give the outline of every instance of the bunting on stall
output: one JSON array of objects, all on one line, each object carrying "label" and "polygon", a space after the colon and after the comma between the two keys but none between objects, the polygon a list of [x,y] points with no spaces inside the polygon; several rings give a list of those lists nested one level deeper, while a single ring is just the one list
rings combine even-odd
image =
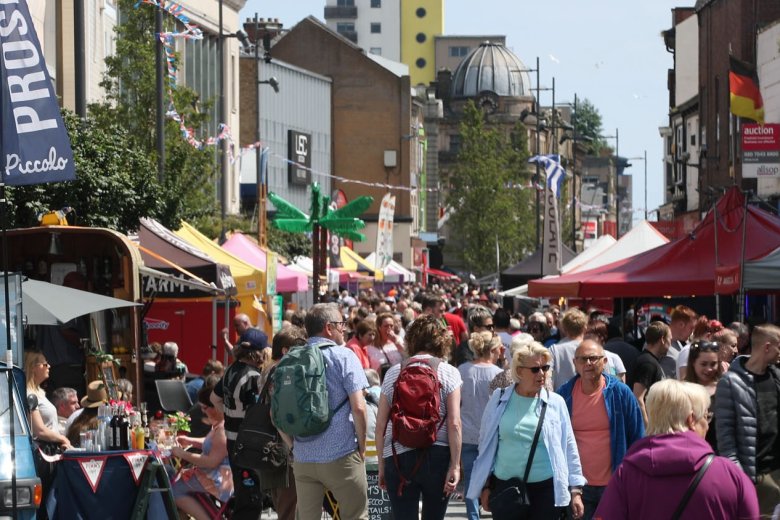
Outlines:
[{"label": "bunting on stall", "polygon": [[145,451],[141,452],[135,452],[122,454],[128,464],[136,486],[139,484],[141,476],[145,468],[149,458],[150,452]]},{"label": "bunting on stall", "polygon": [[78,464],[92,489],[93,493],[96,493],[108,458],[107,454],[106,456],[97,456],[86,459],[79,459]]}]

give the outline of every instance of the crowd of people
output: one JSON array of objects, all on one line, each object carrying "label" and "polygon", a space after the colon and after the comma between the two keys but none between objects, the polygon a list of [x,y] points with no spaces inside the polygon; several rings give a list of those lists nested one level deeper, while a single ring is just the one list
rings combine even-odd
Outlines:
[{"label": "crowd of people", "polygon": [[[635,315],[611,318],[601,311],[553,306],[525,315],[505,310],[494,295],[465,290],[458,293],[408,286],[387,293],[332,294],[331,302],[285,313],[282,328],[271,340],[242,313],[234,317],[235,344],[228,330],[222,335],[232,361],[228,367],[206,365],[203,376],[188,385],[209,428],[200,436],[181,437],[174,453],[193,466],[193,476],[174,487],[178,507],[196,519],[209,517],[192,495],[207,492],[223,502],[232,496],[233,519],[260,518],[269,497],[280,519],[321,519],[323,507],[343,519],[367,519],[367,462],[387,495],[394,518],[420,518],[443,519],[452,498],[465,500],[468,520],[478,520],[482,511],[490,511],[494,519],[767,518],[780,514],[780,432],[777,427],[780,398],[780,328],[773,325],[722,324],[681,305],[639,324]],[[78,404],[68,389],[55,392],[55,403],[49,403],[38,386],[47,376],[45,358],[30,358],[27,390],[40,398],[31,420],[37,438],[67,446],[73,441],[57,426]],[[269,442],[262,449],[278,454],[272,465],[247,460],[240,437],[256,406],[261,406]],[[295,363],[305,371],[320,366],[321,388],[301,388],[298,393],[316,396],[312,411],[286,401],[290,386],[298,383],[289,368]],[[166,362],[169,370],[178,371],[176,353],[169,346],[149,368]],[[315,430],[313,416],[324,410],[325,418]],[[301,365],[300,352],[311,366]],[[197,447],[200,455],[182,448]]]}]

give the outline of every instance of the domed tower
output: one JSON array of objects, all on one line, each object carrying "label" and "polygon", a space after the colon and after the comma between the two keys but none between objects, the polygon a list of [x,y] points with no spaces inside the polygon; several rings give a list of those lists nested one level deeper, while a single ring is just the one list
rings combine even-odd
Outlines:
[{"label": "domed tower", "polygon": [[453,73],[450,88],[450,105],[454,112],[460,112],[464,103],[471,99],[488,114],[502,114],[516,116],[533,102],[531,83],[527,68],[518,57],[503,45],[485,41],[463,59]]}]

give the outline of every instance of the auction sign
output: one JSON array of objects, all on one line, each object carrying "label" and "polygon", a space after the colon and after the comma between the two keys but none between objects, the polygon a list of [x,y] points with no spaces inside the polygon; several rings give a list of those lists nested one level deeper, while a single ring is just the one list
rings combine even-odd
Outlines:
[{"label": "auction sign", "polygon": [[761,178],[765,177],[780,178],[780,124],[742,124],[742,178]]}]

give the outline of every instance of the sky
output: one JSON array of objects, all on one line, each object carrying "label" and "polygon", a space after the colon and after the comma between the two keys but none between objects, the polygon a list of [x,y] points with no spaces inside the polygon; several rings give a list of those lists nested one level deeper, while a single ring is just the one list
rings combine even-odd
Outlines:
[{"label": "sky", "polygon": [[[694,0],[663,0],[641,1],[613,0],[546,0],[542,2],[523,0],[450,0],[445,3],[445,34],[505,34],[508,46],[528,68],[534,67],[537,55],[540,60],[541,88],[550,87],[555,76],[556,103],[573,102],[575,94],[592,102],[602,115],[604,134],[619,134],[619,155],[630,158],[641,157],[647,152],[647,205],[651,212],[663,203],[663,147],[658,128],[668,125],[668,108],[667,70],[673,67],[673,56],[666,49],[660,33],[672,27],[672,7],[693,7]],[[313,15],[323,21],[325,0],[288,0],[284,2],[248,0],[240,15],[242,20],[253,16],[279,18],[285,28],[290,28],[306,16]],[[625,171],[633,177],[634,222],[644,217],[644,164],[642,160],[631,160],[632,167]],[[552,101],[551,92],[542,91],[540,104],[549,106]],[[616,140],[607,139],[613,147]]]}]

